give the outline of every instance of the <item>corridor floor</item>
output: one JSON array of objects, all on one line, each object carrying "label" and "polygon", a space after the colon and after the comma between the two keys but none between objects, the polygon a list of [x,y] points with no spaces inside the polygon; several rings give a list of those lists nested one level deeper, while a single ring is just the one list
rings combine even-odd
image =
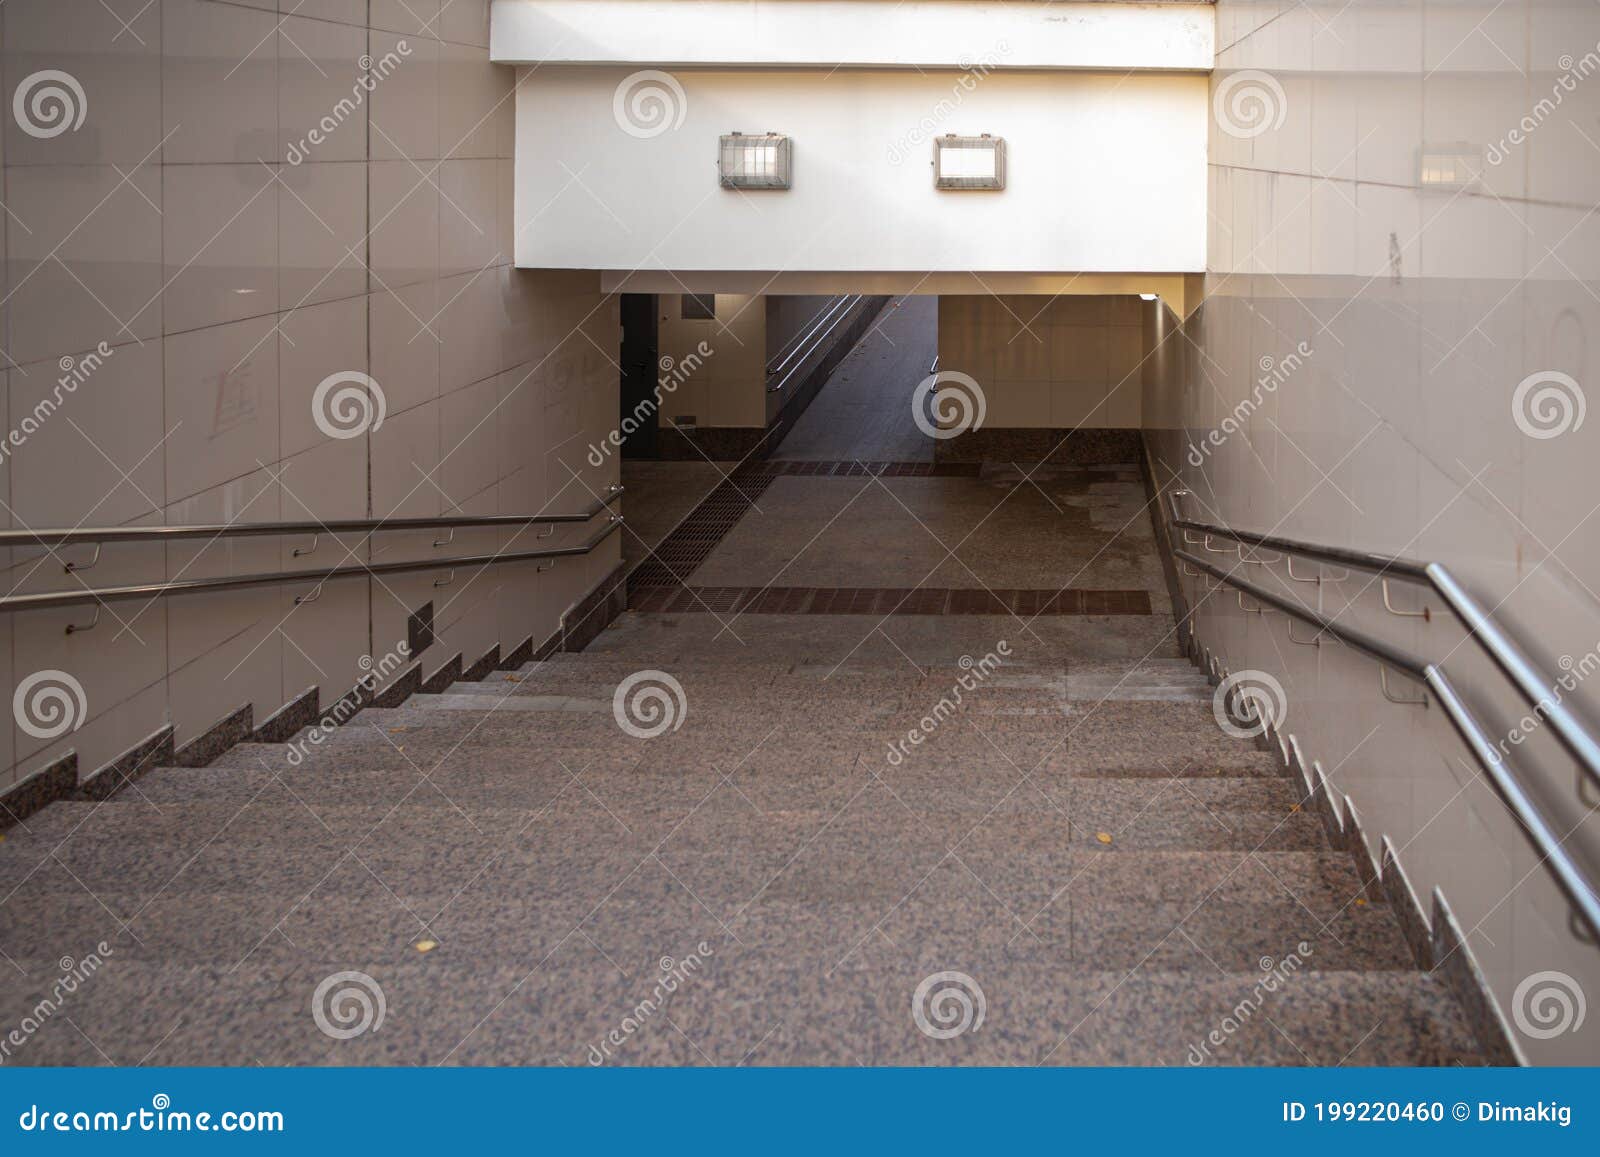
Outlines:
[{"label": "corridor floor", "polygon": [[[692,610],[629,610],[585,650],[360,716],[299,758],[286,745],[240,744],[207,769],[157,768],[106,803],[55,803],[11,831],[0,849],[0,969],[16,972],[0,997],[0,1025],[38,1021],[16,1062],[102,1064],[1448,1064],[1479,1059],[1466,1022],[1441,978],[1417,971],[1392,910],[1373,898],[1268,753],[1219,729],[1206,680],[1180,656],[1139,471],[1131,464],[1033,474],[1012,465],[941,477],[763,473],[751,505],[689,572],[650,588],[635,604],[690,598]],[[33,1013],[60,970],[93,952],[104,962],[41,1021]],[[1037,598],[1036,591],[1120,592],[1117,613],[1098,614]],[[857,444],[818,460],[927,461]],[[790,613],[763,612],[760,594],[780,587]]]}]

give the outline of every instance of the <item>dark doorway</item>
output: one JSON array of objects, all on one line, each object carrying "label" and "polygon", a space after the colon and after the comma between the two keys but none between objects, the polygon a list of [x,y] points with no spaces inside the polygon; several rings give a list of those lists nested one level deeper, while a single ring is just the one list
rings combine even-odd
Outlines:
[{"label": "dark doorway", "polygon": [[659,413],[655,393],[658,371],[658,321],[656,296],[648,294],[623,294],[621,298],[622,336],[619,428],[623,434],[622,457],[626,458],[656,458],[658,454]]}]

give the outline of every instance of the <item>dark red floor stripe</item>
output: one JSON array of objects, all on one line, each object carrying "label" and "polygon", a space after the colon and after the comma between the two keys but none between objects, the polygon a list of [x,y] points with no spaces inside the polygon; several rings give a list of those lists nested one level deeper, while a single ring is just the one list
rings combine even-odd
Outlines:
[{"label": "dark red floor stripe", "polygon": [[1037,589],[896,588],[736,587],[697,587],[657,585],[630,592],[630,609],[643,612],[853,615],[890,615],[1149,615],[1153,613],[1148,592],[1143,590]]}]

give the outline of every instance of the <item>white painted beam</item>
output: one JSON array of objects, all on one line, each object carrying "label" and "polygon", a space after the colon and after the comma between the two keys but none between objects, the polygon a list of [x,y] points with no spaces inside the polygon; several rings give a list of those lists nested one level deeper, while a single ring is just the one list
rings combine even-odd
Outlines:
[{"label": "white painted beam", "polygon": [[493,0],[491,58],[502,63],[580,65],[649,65],[659,67],[969,68],[979,64],[996,68],[1208,71],[1213,67],[1215,47],[1214,12],[1210,3],[1002,2],[995,0]]},{"label": "white painted beam", "polygon": [[[517,87],[514,201],[518,266],[645,271],[911,271],[1184,273],[1205,269],[1208,84],[1199,74],[1000,71],[985,76],[901,70],[686,70],[644,79],[626,65],[609,68],[522,69]],[[791,137],[795,173],[788,191],[744,192],[720,187],[717,166],[719,134],[742,130],[783,132]],[[931,166],[935,135],[986,133],[1007,141],[1007,184],[1004,192],[937,190]]]},{"label": "white painted beam", "polygon": [[1129,273],[1070,271],[1051,273],[968,272],[931,270],[895,272],[749,271],[741,270],[617,271],[600,271],[601,292],[609,294],[626,293],[680,294],[685,293],[730,293],[750,295],[828,295],[845,294],[955,296],[1025,295],[1043,297],[1155,294],[1181,318],[1201,300],[1201,275],[1190,273]]}]

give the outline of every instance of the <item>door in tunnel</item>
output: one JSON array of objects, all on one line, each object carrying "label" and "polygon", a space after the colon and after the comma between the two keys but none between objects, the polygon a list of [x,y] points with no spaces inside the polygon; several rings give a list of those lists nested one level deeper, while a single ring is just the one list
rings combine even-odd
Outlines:
[{"label": "door in tunnel", "polygon": [[623,329],[619,397],[619,427],[624,437],[622,452],[623,458],[654,458],[658,456],[659,411],[654,392],[657,382],[658,350],[658,324],[656,294],[624,294],[621,298],[621,320]]}]

